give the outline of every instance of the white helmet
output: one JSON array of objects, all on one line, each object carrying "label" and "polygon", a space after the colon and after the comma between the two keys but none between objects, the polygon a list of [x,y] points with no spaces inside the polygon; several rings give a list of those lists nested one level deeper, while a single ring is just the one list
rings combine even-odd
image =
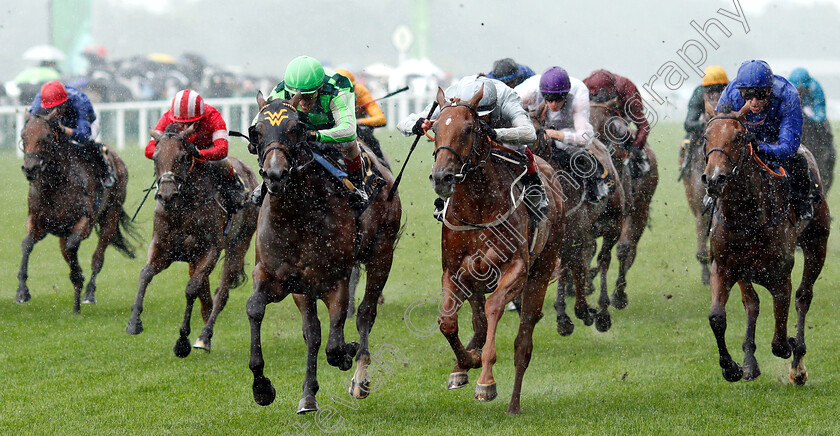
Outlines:
[{"label": "white helmet", "polygon": [[484,87],[483,95],[478,105],[477,112],[480,117],[490,113],[496,108],[497,100],[496,88],[492,80],[485,77],[476,77],[471,80],[464,80],[459,86],[457,97],[463,102],[467,102],[480,91],[483,85]]}]

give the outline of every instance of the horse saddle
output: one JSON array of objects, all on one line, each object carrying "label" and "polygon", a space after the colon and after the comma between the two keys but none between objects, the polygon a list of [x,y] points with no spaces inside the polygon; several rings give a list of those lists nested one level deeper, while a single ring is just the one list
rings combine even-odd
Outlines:
[{"label": "horse saddle", "polygon": [[364,175],[362,186],[357,186],[349,179],[344,161],[339,151],[333,147],[326,145],[312,149],[313,160],[316,162],[328,172],[342,189],[342,194],[345,196],[356,195],[356,190],[362,190],[365,194],[366,200],[361,204],[354,204],[354,210],[358,216],[362,214],[385,185],[385,181],[381,174],[365,151],[362,151],[361,155],[363,163]]}]

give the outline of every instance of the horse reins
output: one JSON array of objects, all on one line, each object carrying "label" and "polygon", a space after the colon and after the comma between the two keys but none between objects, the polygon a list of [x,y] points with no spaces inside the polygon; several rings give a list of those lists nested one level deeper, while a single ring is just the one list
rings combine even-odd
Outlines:
[{"label": "horse reins", "polygon": [[[757,154],[750,141],[745,141],[745,146],[747,154],[757,163],[759,167],[775,178],[781,178],[785,176],[786,172],[783,167],[780,167],[780,171],[776,172],[765,163]],[[715,152],[719,152],[724,154],[730,164],[733,168],[732,175],[734,176],[739,170],[744,154],[742,153],[737,161],[725,150],[719,147],[715,147],[705,153],[705,160],[708,164],[708,158],[711,153]],[[741,126],[746,130],[745,124],[740,118],[729,115],[722,115],[711,118],[706,124],[707,126],[716,120],[725,119],[730,119],[738,121]]]},{"label": "horse reins", "polygon": [[454,148],[446,145],[438,145],[433,152],[432,155],[436,162],[438,153],[443,150],[448,151],[456,157],[461,165],[461,167],[455,175],[457,184],[461,182],[468,176],[468,174],[484,164],[489,157],[492,151],[492,147],[488,147],[487,153],[476,163],[472,164],[474,156],[477,155],[476,149],[477,145],[481,143],[482,134],[486,134],[484,127],[480,120],[476,109],[467,103],[461,102],[452,102],[441,107],[438,118],[440,118],[444,110],[453,107],[463,107],[468,109],[474,116],[478,123],[478,128],[473,128],[473,145],[470,150],[470,152],[466,159],[461,156]]}]

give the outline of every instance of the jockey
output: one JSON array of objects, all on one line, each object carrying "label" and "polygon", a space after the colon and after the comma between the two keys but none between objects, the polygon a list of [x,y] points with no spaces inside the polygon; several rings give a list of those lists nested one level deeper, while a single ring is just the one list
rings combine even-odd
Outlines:
[{"label": "jockey", "polygon": [[802,127],[802,114],[799,96],[794,85],[781,76],[774,75],[769,65],[762,60],[749,60],[740,65],[736,78],[724,90],[716,108],[717,113],[727,113],[740,110],[745,107],[749,107],[744,124],[751,141],[762,158],[782,166],[789,175],[793,201],[797,217],[801,220],[807,220],[813,218],[813,205],[811,201],[816,187],[816,198],[819,198],[819,187],[811,183],[808,164],[804,154],[798,152]]},{"label": "jockey", "polygon": [[635,135],[631,135],[625,144],[635,163],[635,168],[631,165],[631,173],[635,178],[650,171],[650,165],[644,150],[650,127],[643,110],[642,98],[636,87],[629,79],[602,69],[595,71],[582,81],[589,87],[590,100],[595,103],[604,103],[617,98],[617,109],[620,116],[633,122],[637,128]]},{"label": "jockey", "polygon": [[688,104],[688,109],[684,124],[686,134],[679,155],[684,156],[688,151],[689,146],[692,137],[699,137],[705,131],[706,123],[702,120],[702,116],[705,112],[705,97],[713,97],[713,105],[716,104],[719,97],[714,97],[720,94],[729,82],[727,75],[723,67],[715,65],[710,65],[705,69],[703,78],[702,85],[695,88]]},{"label": "jockey", "polygon": [[356,82],[354,75],[348,70],[341,68],[336,68],[335,72],[349,79],[353,86],[356,99],[355,111],[357,124],[356,135],[374,152],[381,162],[390,168],[382,152],[380,143],[373,134],[374,128],[384,126],[387,121],[386,117],[380,106],[372,96],[368,88],[364,85]]},{"label": "jockey", "polygon": [[104,149],[95,142],[100,130],[100,125],[89,98],[83,92],[54,80],[41,85],[41,91],[36,95],[29,112],[30,115],[43,110],[56,111],[61,133],[69,138],[71,144],[77,146],[85,157],[93,163],[104,187],[109,189],[116,181],[116,174],[104,154]]},{"label": "jockey", "polygon": [[812,121],[818,124],[821,124],[826,121],[826,104],[824,92],[820,84],[810,76],[808,72],[803,68],[795,68],[790,75],[789,80],[797,89],[800,96],[803,113]]},{"label": "jockey", "polygon": [[502,82],[511,88],[514,88],[529,78],[535,75],[535,72],[527,66],[521,64],[517,64],[512,58],[505,58],[494,62],[492,71],[487,76],[487,77],[498,80]]},{"label": "jockey", "polygon": [[[522,178],[525,188],[528,205],[538,217],[543,217],[547,210],[548,205],[545,189],[539,177],[533,155],[528,146],[536,141],[535,129],[528,115],[523,108],[519,97],[515,91],[500,81],[481,76],[471,75],[464,78],[444,91],[446,98],[459,98],[463,101],[468,101],[484,86],[484,91],[477,110],[480,120],[489,124],[491,139],[501,143],[506,147],[522,153],[527,162],[527,174]],[[422,134],[431,128],[434,120],[427,120],[418,114],[410,114],[397,125],[397,129],[406,136]],[[436,209],[434,216],[441,221],[444,202],[439,197],[435,202]],[[421,113],[428,114],[431,108],[431,103]],[[436,119],[439,108],[432,117]]]},{"label": "jockey", "polygon": [[[195,130],[186,140],[197,153],[193,155],[198,161],[205,163],[218,187],[222,197],[224,209],[231,215],[235,213],[244,206],[247,199],[245,185],[235,173],[233,166],[227,158],[228,152],[228,130],[220,112],[212,106],[204,103],[202,97],[194,90],[186,89],[177,93],[173,99],[170,109],[165,112],[153,129],[162,132],[171,124],[196,125]],[[156,146],[156,142],[153,138],[146,146],[145,155],[148,159],[153,159]]]},{"label": "jockey", "polygon": [[[301,121],[308,130],[307,139],[311,142],[318,142],[337,147],[341,152],[345,163],[349,181],[355,186],[351,199],[352,207],[356,209],[367,204],[369,195],[365,189],[366,175],[369,171],[366,165],[371,165],[366,154],[362,153],[356,139],[355,97],[351,81],[346,77],[336,73],[326,73],[321,63],[310,56],[299,56],[291,61],[286,68],[283,81],[277,85],[268,97],[269,101],[276,99],[290,100],[299,92],[302,96],[297,108]],[[260,184],[252,196],[252,201],[260,205],[264,196],[264,190]]]},{"label": "jockey", "polygon": [[[554,146],[552,150],[552,157],[586,184],[587,200],[593,203],[600,201],[608,194],[608,188],[602,177],[604,170],[603,166],[587,148],[594,138],[594,132],[590,120],[589,92],[585,84],[578,79],[569,77],[568,73],[562,67],[554,66],[545,70],[542,75],[533,76],[515,88],[527,110],[538,119],[545,129],[543,133]],[[585,174],[570,165],[572,157],[582,152],[590,158],[592,172]]]}]

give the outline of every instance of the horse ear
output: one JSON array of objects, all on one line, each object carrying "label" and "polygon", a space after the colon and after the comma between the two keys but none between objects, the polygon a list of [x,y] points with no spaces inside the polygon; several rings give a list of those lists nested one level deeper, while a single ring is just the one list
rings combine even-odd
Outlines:
[{"label": "horse ear", "polygon": [[263,95],[261,91],[258,91],[256,98],[257,100],[259,110],[262,111],[268,104]]},{"label": "horse ear", "polygon": [[705,113],[710,120],[711,118],[715,117],[716,113],[715,109],[712,105],[708,100],[704,99]]},{"label": "horse ear", "polygon": [[56,118],[58,113],[58,111],[54,109],[55,110],[50,111],[46,117],[44,117],[45,120],[49,122],[50,122]]},{"label": "horse ear", "polygon": [[750,109],[750,105],[749,103],[745,103],[745,105],[738,111],[734,111],[732,112],[732,116],[734,116],[741,121],[743,121],[746,119],[746,115],[749,113]]},{"label": "horse ear", "polygon": [[609,100],[610,101],[605,102],[605,106],[609,107],[610,109],[617,110],[619,105],[619,102],[617,97],[615,97]]},{"label": "horse ear", "polygon": [[149,132],[151,137],[157,142],[159,141],[159,139],[163,132],[151,128]]},{"label": "horse ear", "polygon": [[468,103],[471,107],[476,108],[478,108],[478,105],[480,101],[483,96],[484,88],[485,84],[483,82],[482,85],[478,92],[472,97]]},{"label": "horse ear", "polygon": [[441,107],[445,106],[446,102],[446,99],[445,94],[441,87],[438,87],[438,91],[436,96],[436,100],[437,104]]},{"label": "horse ear", "polygon": [[181,131],[179,135],[182,139],[186,139],[187,138],[194,133],[196,128],[196,123],[192,123],[188,125],[188,127]]},{"label": "horse ear", "polygon": [[299,102],[302,98],[302,95],[300,91],[298,91],[292,98],[290,102],[291,106],[296,108]]}]

